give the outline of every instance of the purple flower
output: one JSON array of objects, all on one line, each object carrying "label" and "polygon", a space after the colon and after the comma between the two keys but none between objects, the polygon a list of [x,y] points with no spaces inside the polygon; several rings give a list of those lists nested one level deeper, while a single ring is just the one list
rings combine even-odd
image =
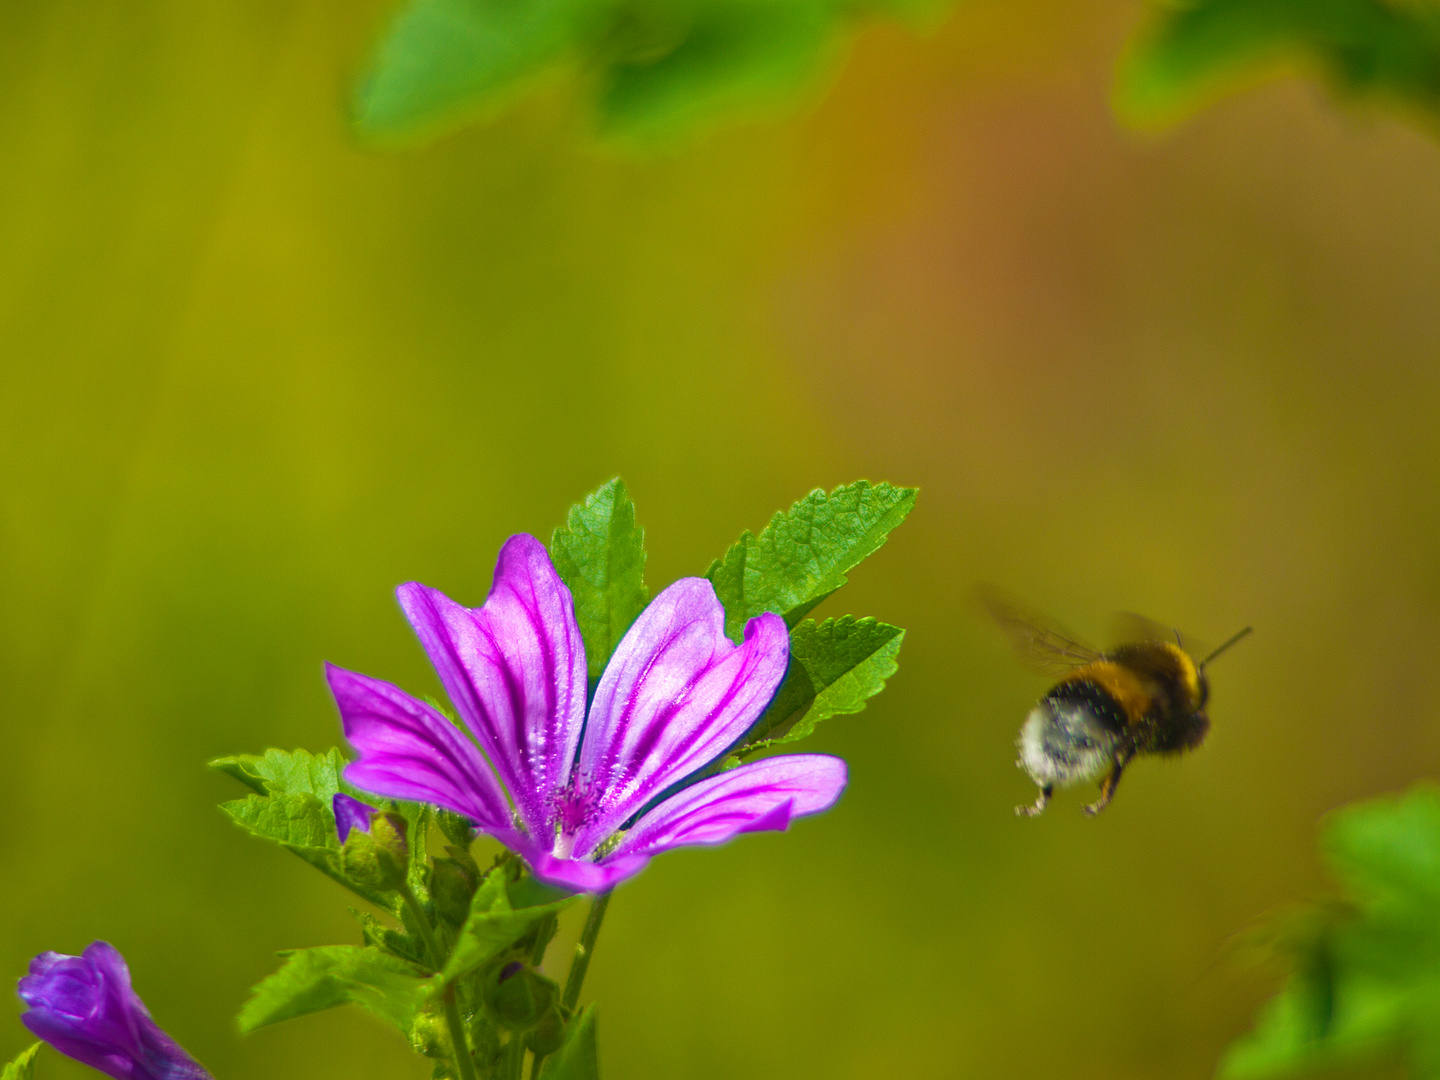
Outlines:
[{"label": "purple flower", "polygon": [[681,845],[721,843],[742,832],[785,829],[792,817],[823,811],[835,802],[846,782],[845,762],[825,755],[782,756],[744,765],[694,783],[635,818],[658,795],[712,763],[739,741],[769,703],[788,666],[788,633],[781,617],[765,613],[746,624],[743,644],[734,646],[724,635],[724,611],[707,579],[681,578],[653,600],[623,637],[600,680],[586,715],[586,657],[570,594],[539,540],[521,533],[501,549],[491,593],[483,607],[471,610],[416,582],[399,587],[399,601],[477,746],[435,710],[387,683],[328,665],[327,675],[348,738],[361,754],[344,772],[350,784],[383,796],[431,803],[459,813],[524,857],[539,878],[577,890],[599,892],[640,871],[653,855]]},{"label": "purple flower", "polygon": [[357,828],[366,834],[370,831],[373,816],[378,812],[374,807],[343,793],[336,793],[331,801],[339,840],[344,845],[352,829]]},{"label": "purple flower", "polygon": [[64,1054],[118,1080],[211,1080],[210,1075],[153,1022],[144,1004],[131,987],[129,971],[121,954],[105,941],[95,941],[78,958],[49,951],[32,960],[29,975],[19,980],[18,994],[30,1009],[20,1017],[31,1032]]}]

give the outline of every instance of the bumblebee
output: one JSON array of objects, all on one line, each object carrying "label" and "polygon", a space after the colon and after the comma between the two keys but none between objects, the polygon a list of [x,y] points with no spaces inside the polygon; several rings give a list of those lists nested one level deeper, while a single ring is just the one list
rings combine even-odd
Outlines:
[{"label": "bumblebee", "polygon": [[1110,803],[1124,770],[1134,757],[1141,754],[1174,755],[1200,746],[1209,731],[1207,665],[1253,630],[1248,626],[1196,663],[1177,632],[1137,616],[1124,615],[1124,643],[1105,653],[1089,647],[1052,622],[987,594],[983,596],[986,607],[1032,667],[1060,678],[1028,714],[1019,734],[1017,766],[1029,774],[1040,790],[1035,803],[1015,808],[1017,815],[1036,816],[1043,812],[1056,788],[1099,779],[1100,798],[1083,809],[1089,815],[1096,815]]}]

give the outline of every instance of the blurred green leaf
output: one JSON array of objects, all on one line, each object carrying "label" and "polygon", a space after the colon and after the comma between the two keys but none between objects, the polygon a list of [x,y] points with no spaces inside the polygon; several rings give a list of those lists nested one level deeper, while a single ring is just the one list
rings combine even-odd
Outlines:
[{"label": "blurred green leaf", "polygon": [[610,34],[618,56],[605,71],[599,101],[601,121],[607,130],[630,138],[664,136],[696,126],[712,116],[756,105],[794,93],[808,81],[836,44],[836,4],[829,0],[630,0]]},{"label": "blurred green leaf", "polygon": [[541,1080],[599,1080],[598,1048],[596,1024],[596,1006],[593,1002],[569,1022],[566,1028],[564,1039],[554,1055],[546,1059],[540,1074]]},{"label": "blurred green leaf", "polygon": [[785,511],[777,512],[758,538],[747,531],[707,572],[726,611],[726,633],[738,643],[742,638],[746,621],[766,611],[781,614],[792,628],[812,609],[847,581],[846,573],[883,545],[890,531],[900,524],[914,506],[917,490],[861,480],[827,492],[817,489]]},{"label": "blurred green leaf", "polygon": [[1403,797],[1378,800],[1348,808],[1336,814],[1325,830],[1324,847],[1333,869],[1347,891],[1343,902],[1314,903],[1277,936],[1274,947],[1292,970],[1282,991],[1262,1012],[1253,1031],[1230,1046],[1217,1073],[1227,1080],[1250,1080],[1333,1067],[1384,1054],[1404,1055],[1416,1078],[1440,1078],[1440,789],[1418,787]]},{"label": "blurred green leaf", "polygon": [[810,735],[819,722],[831,716],[863,711],[868,699],[883,690],[887,679],[897,671],[897,657],[905,631],[872,618],[857,618],[849,615],[819,623],[805,619],[790,635],[791,664],[779,693],[738,750],[743,757],[772,745],[796,741]]},{"label": "blurred green leaf", "polygon": [[634,505],[622,480],[615,478],[569,510],[566,525],[554,531],[549,547],[556,569],[573,594],[576,617],[584,640],[590,680],[598,679],[620,639],[649,600],[643,577],[646,556],[643,545],[644,530],[636,524]]},{"label": "blurred green leaf", "polygon": [[238,1018],[241,1030],[247,1033],[264,1026],[344,1004],[357,1004],[388,1021],[407,1034],[424,999],[428,984],[423,972],[414,965],[369,946],[336,945],[284,952],[285,964],[254,987]]},{"label": "blurred green leaf", "polygon": [[728,114],[795,96],[840,49],[859,20],[868,16],[897,17],[914,23],[933,22],[947,0],[410,0],[390,23],[355,94],[354,120],[360,134],[380,140],[408,140],[434,133],[507,103],[551,70],[563,70],[594,95],[598,119],[607,132],[635,141],[686,134]]},{"label": "blurred green leaf", "polygon": [[459,931],[449,958],[441,975],[442,982],[449,983],[504,954],[554,915],[573,903],[575,896],[561,894],[528,878],[512,883],[505,867],[489,872],[472,899],[469,916]]},{"label": "blurred green leaf", "polygon": [[605,5],[594,0],[411,0],[396,16],[375,53],[368,73],[357,89],[353,119],[360,133],[377,139],[400,139],[417,136],[466,118],[484,106],[499,103],[561,59],[587,34],[587,27],[603,15]]},{"label": "blurred green leaf", "polygon": [[44,1043],[37,1042],[23,1051],[11,1062],[5,1065],[0,1072],[0,1080],[33,1080],[35,1074],[34,1063],[36,1056]]},{"label": "blurred green leaf", "polygon": [[1277,69],[1293,70],[1297,64],[1317,71],[1342,93],[1386,100],[1434,112],[1440,105],[1440,8],[1429,0],[1195,0],[1157,4],[1149,23],[1136,38],[1119,70],[1115,95],[1117,110],[1135,123],[1166,122],[1191,111],[1239,85]]}]

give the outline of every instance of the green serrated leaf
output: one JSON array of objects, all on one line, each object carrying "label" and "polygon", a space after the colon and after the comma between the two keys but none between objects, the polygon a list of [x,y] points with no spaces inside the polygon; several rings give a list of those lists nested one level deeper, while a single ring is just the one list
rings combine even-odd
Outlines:
[{"label": "green serrated leaf", "polygon": [[572,593],[577,619],[585,645],[590,680],[598,679],[618,643],[649,600],[643,577],[646,556],[643,545],[644,530],[636,524],[634,505],[622,480],[615,478],[569,510],[566,525],[555,530],[548,548],[557,571]]},{"label": "green serrated leaf", "polygon": [[0,1080],[34,1080],[34,1061],[39,1051],[45,1044],[41,1042],[37,1042],[23,1051],[11,1062],[5,1065],[0,1072]]},{"label": "green serrated leaf", "polygon": [[238,1018],[241,1030],[248,1033],[264,1026],[344,1004],[356,1004],[393,1024],[407,1036],[429,987],[423,972],[414,965],[371,946],[332,945],[283,953],[285,964],[254,987]]},{"label": "green serrated leaf", "polygon": [[567,1025],[564,1041],[553,1055],[545,1060],[540,1075],[541,1080],[599,1080],[598,1042],[596,1005],[592,1002]]},{"label": "green serrated leaf", "polygon": [[567,54],[595,22],[600,5],[588,0],[413,0],[398,12],[373,57],[368,74],[358,87],[354,107],[354,124],[363,135],[380,140],[404,140],[423,135],[503,101]]},{"label": "green serrated leaf", "polygon": [[813,608],[847,581],[846,573],[876,551],[913,508],[918,490],[861,480],[826,493],[819,488],[774,517],[758,537],[746,532],[707,573],[726,612],[726,634],[739,643],[746,621],[766,611],[781,614],[792,628]]},{"label": "green serrated leaf", "polygon": [[475,893],[467,920],[458,933],[450,956],[441,975],[441,983],[450,983],[497,958],[513,947],[532,930],[573,903],[576,897],[563,895],[528,878],[516,883],[509,882],[507,873],[503,869],[490,872]]},{"label": "green serrated leaf", "polygon": [[1129,120],[1143,124],[1172,121],[1223,93],[1272,71],[1290,71],[1298,64],[1317,70],[1345,94],[1383,98],[1419,107],[1433,114],[1440,106],[1440,10],[1430,3],[1383,0],[1199,0],[1182,4],[1156,4],[1153,19],[1137,37],[1119,71],[1115,94],[1117,108]]},{"label": "green serrated leaf", "polygon": [[836,619],[802,621],[790,634],[791,662],[786,678],[772,703],[741,745],[742,758],[772,745],[797,741],[811,734],[819,722],[832,716],[857,713],[865,708],[867,700],[880,692],[897,669],[897,656],[906,631],[869,617],[846,616]]},{"label": "green serrated leaf", "polygon": [[303,749],[288,751],[270,748],[261,755],[239,755],[212,760],[208,765],[235,778],[261,796],[276,792],[311,794],[328,804],[337,792],[346,789],[339,776],[347,760],[337,747],[319,755]]}]

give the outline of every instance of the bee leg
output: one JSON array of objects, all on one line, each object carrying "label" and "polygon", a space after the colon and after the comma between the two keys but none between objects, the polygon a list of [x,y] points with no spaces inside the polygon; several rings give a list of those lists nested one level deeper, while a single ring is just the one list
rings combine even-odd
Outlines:
[{"label": "bee leg", "polygon": [[1015,810],[1016,816],[1038,816],[1044,811],[1053,793],[1054,785],[1042,785],[1035,803],[1027,806],[1017,806]]},{"label": "bee leg", "polygon": [[1124,769],[1133,756],[1133,751],[1116,756],[1113,762],[1111,770],[1101,784],[1100,789],[1100,798],[1095,802],[1084,807],[1083,812],[1090,817],[1098,814],[1108,806],[1112,799]]}]

